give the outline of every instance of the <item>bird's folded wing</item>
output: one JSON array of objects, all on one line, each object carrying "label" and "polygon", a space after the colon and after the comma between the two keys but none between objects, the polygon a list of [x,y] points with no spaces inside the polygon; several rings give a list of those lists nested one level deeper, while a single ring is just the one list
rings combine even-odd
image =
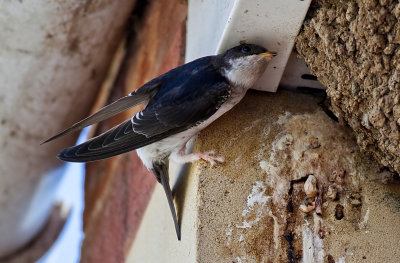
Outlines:
[{"label": "bird's folded wing", "polygon": [[206,120],[213,115],[229,96],[229,85],[225,82],[220,81],[208,86],[207,89],[202,90],[195,87],[193,94],[186,96],[184,100],[172,97],[167,100],[162,98],[162,102],[152,104],[151,107],[147,107],[144,111],[140,112],[132,119],[134,131],[144,135],[147,137],[153,137],[164,133],[168,133],[173,129],[185,127],[186,130]]},{"label": "bird's folded wing", "polygon": [[106,132],[79,145],[62,150],[58,156],[62,160],[74,162],[84,162],[102,159],[133,150],[163,139],[191,128],[211,117],[226,100],[230,94],[230,86],[222,76],[218,73],[210,62],[210,58],[205,57],[171,71],[165,75],[161,76],[164,80],[161,86],[152,97],[145,109],[137,114],[131,119],[126,121]]},{"label": "bird's folded wing", "polygon": [[162,88],[154,97],[151,104],[149,104],[145,110],[139,113],[132,119],[134,131],[150,137],[164,133],[176,128],[183,127],[189,128],[207,119],[214,114],[230,95],[231,88],[224,77],[220,74],[208,60],[210,59],[206,57],[188,64],[184,71],[179,74],[173,79],[170,80],[167,86]]},{"label": "bird's folded wing", "polygon": [[197,98],[196,102],[192,99],[187,100],[183,103],[179,105],[161,107],[160,103],[155,102],[131,119],[126,121],[106,132],[79,145],[67,148],[61,151],[58,156],[61,160],[73,162],[88,162],[107,158],[139,148],[163,139],[175,134],[179,133],[192,127],[208,118],[217,111],[218,107],[227,99],[226,92],[228,84],[220,82],[209,89],[215,88],[213,92],[205,94],[207,98]]}]

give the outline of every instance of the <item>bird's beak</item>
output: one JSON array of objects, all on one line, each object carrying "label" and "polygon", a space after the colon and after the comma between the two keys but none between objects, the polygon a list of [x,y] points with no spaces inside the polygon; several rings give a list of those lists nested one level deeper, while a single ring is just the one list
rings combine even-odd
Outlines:
[{"label": "bird's beak", "polygon": [[263,56],[267,58],[272,58],[276,56],[278,54],[275,52],[265,52],[263,53],[257,54]]}]

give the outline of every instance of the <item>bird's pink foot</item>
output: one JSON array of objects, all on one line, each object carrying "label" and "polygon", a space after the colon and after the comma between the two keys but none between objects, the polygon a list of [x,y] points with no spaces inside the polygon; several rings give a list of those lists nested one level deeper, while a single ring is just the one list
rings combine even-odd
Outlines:
[{"label": "bird's pink foot", "polygon": [[207,151],[209,152],[200,153],[182,154],[181,152],[179,153],[171,154],[170,159],[178,163],[184,163],[193,162],[201,159],[205,161],[210,163],[211,166],[213,166],[218,162],[222,163],[223,161],[224,163],[224,158],[221,156],[216,156],[214,151]]},{"label": "bird's pink foot", "polygon": [[224,162],[224,157],[220,156],[216,156],[214,151],[207,151],[209,152],[199,153],[195,153],[195,155],[197,155],[199,159],[201,159],[209,163],[210,163],[211,166],[214,166],[216,163],[217,162],[221,163]]}]

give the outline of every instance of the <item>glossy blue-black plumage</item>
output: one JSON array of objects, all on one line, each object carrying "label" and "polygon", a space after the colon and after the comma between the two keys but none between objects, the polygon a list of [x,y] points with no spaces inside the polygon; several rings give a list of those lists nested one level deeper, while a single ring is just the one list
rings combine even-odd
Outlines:
[{"label": "glossy blue-black plumage", "polygon": [[193,127],[213,115],[230,94],[230,85],[215,66],[215,57],[205,57],[183,65],[170,71],[151,81],[132,94],[145,92],[153,95],[145,109],[130,120],[128,120],[105,133],[93,138],[82,144],[64,149],[58,156],[61,160],[76,162],[87,162],[106,158],[142,147]]},{"label": "glossy blue-black plumage", "polygon": [[163,133],[177,127],[190,128],[198,122],[206,119],[216,112],[219,107],[225,100],[229,93],[230,87],[226,80],[215,68],[210,57],[206,57],[184,65],[174,70],[167,74],[165,81],[151,101],[151,103],[138,115],[133,118],[134,130],[149,137]]}]

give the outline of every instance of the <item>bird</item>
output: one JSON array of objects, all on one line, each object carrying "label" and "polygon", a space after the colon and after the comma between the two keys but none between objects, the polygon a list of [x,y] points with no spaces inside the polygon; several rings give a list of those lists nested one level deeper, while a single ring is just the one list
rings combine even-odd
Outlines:
[{"label": "bird", "polygon": [[276,52],[269,52],[263,47],[253,44],[240,44],[218,55],[206,56],[180,66],[148,82],[131,93],[102,108],[92,115],[76,123],[69,128],[46,140],[43,144],[81,129],[95,123],[102,121],[139,104],[145,104],[144,109],[127,120],[105,132],[81,144],[63,149],[57,156],[61,160],[69,162],[88,162],[100,160],[131,151],[135,149],[144,166],[151,171],[164,189],[172,216],[178,241],[182,239],[169,182],[168,165],[170,160],[179,164],[197,161],[201,159],[213,165],[217,162],[223,162],[224,158],[216,155],[214,151],[186,154],[186,145],[189,140],[194,137],[203,129],[237,104],[262,75],[271,59],[276,56]]}]

